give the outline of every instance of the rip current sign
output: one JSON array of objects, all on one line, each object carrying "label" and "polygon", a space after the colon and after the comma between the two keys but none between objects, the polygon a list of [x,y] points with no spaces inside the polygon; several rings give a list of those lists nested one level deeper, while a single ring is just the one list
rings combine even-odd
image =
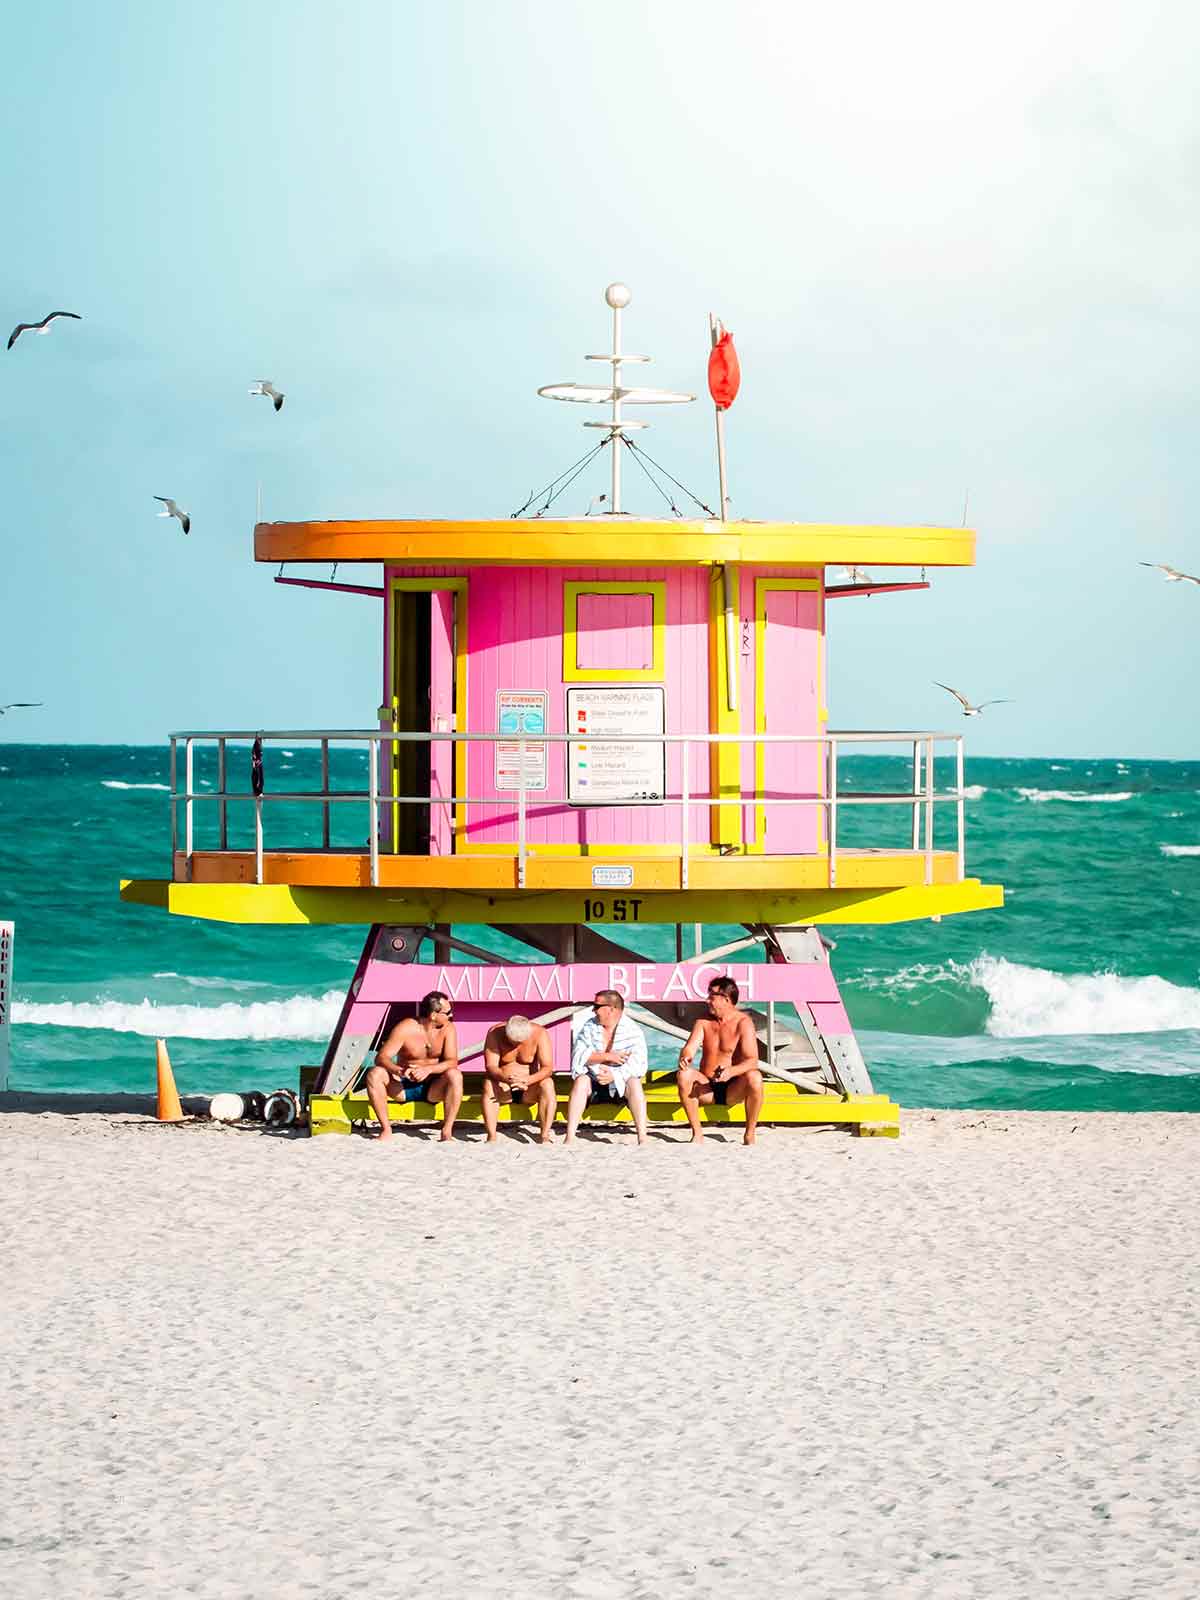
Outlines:
[{"label": "rip current sign", "polygon": [[[521,787],[522,758],[518,737],[544,734],[546,730],[549,692],[496,690],[496,733],[515,737],[498,740],[495,745],[494,790],[499,793],[517,792]],[[525,745],[523,767],[525,792],[545,791],[548,787],[546,742],[530,738]]]}]

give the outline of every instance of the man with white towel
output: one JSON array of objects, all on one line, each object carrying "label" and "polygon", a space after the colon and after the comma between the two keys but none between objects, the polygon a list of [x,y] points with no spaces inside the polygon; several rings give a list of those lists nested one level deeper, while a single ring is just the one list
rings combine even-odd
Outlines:
[{"label": "man with white towel", "polygon": [[640,1025],[625,1015],[623,998],[617,990],[605,989],[596,993],[590,1017],[582,1024],[575,1037],[571,1062],[572,1086],[567,1110],[566,1146],[572,1146],[585,1107],[592,1099],[627,1102],[640,1146],[647,1142],[647,1115],[642,1079],[648,1069],[646,1037]]}]

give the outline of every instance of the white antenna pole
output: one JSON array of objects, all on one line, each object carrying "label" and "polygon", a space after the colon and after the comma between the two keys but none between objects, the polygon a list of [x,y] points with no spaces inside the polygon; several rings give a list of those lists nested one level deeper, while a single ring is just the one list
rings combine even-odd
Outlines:
[{"label": "white antenna pole", "polygon": [[[724,413],[720,407],[715,408],[721,521],[726,521],[728,504],[724,423]],[[720,320],[709,313],[711,346],[715,348],[724,330]]]},{"label": "white antenna pole", "polygon": [[611,468],[611,513],[618,516],[621,512],[621,450],[622,446],[621,375],[621,311],[631,298],[629,290],[623,285],[613,284],[606,291],[606,300],[613,312],[612,411],[612,429],[609,440],[612,453]]}]

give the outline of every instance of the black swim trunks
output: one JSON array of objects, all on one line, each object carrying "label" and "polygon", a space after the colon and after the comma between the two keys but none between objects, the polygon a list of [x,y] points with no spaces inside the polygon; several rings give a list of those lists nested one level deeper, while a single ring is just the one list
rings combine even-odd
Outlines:
[{"label": "black swim trunks", "polygon": [[589,1070],[588,1074],[591,1084],[589,1100],[593,1099],[606,1100],[612,1102],[620,1102],[624,1100],[624,1095],[617,1087],[616,1082],[610,1082],[606,1084],[600,1083],[597,1076],[593,1071]]},{"label": "black swim trunks", "polygon": [[713,1092],[713,1104],[717,1106],[727,1106],[729,1084],[724,1081],[714,1081],[711,1085]]}]

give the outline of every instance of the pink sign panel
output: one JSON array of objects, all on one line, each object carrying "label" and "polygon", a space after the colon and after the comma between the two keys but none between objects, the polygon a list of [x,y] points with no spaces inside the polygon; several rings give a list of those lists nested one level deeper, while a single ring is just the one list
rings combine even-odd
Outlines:
[{"label": "pink sign panel", "polygon": [[583,963],[571,965],[407,965],[369,961],[357,997],[360,1002],[416,1001],[432,989],[444,992],[455,1001],[517,1006],[588,1001],[601,989],[614,989],[629,1001],[703,1002],[712,978],[728,975],[737,983],[742,1001],[841,1002],[831,967],[825,963]]}]

